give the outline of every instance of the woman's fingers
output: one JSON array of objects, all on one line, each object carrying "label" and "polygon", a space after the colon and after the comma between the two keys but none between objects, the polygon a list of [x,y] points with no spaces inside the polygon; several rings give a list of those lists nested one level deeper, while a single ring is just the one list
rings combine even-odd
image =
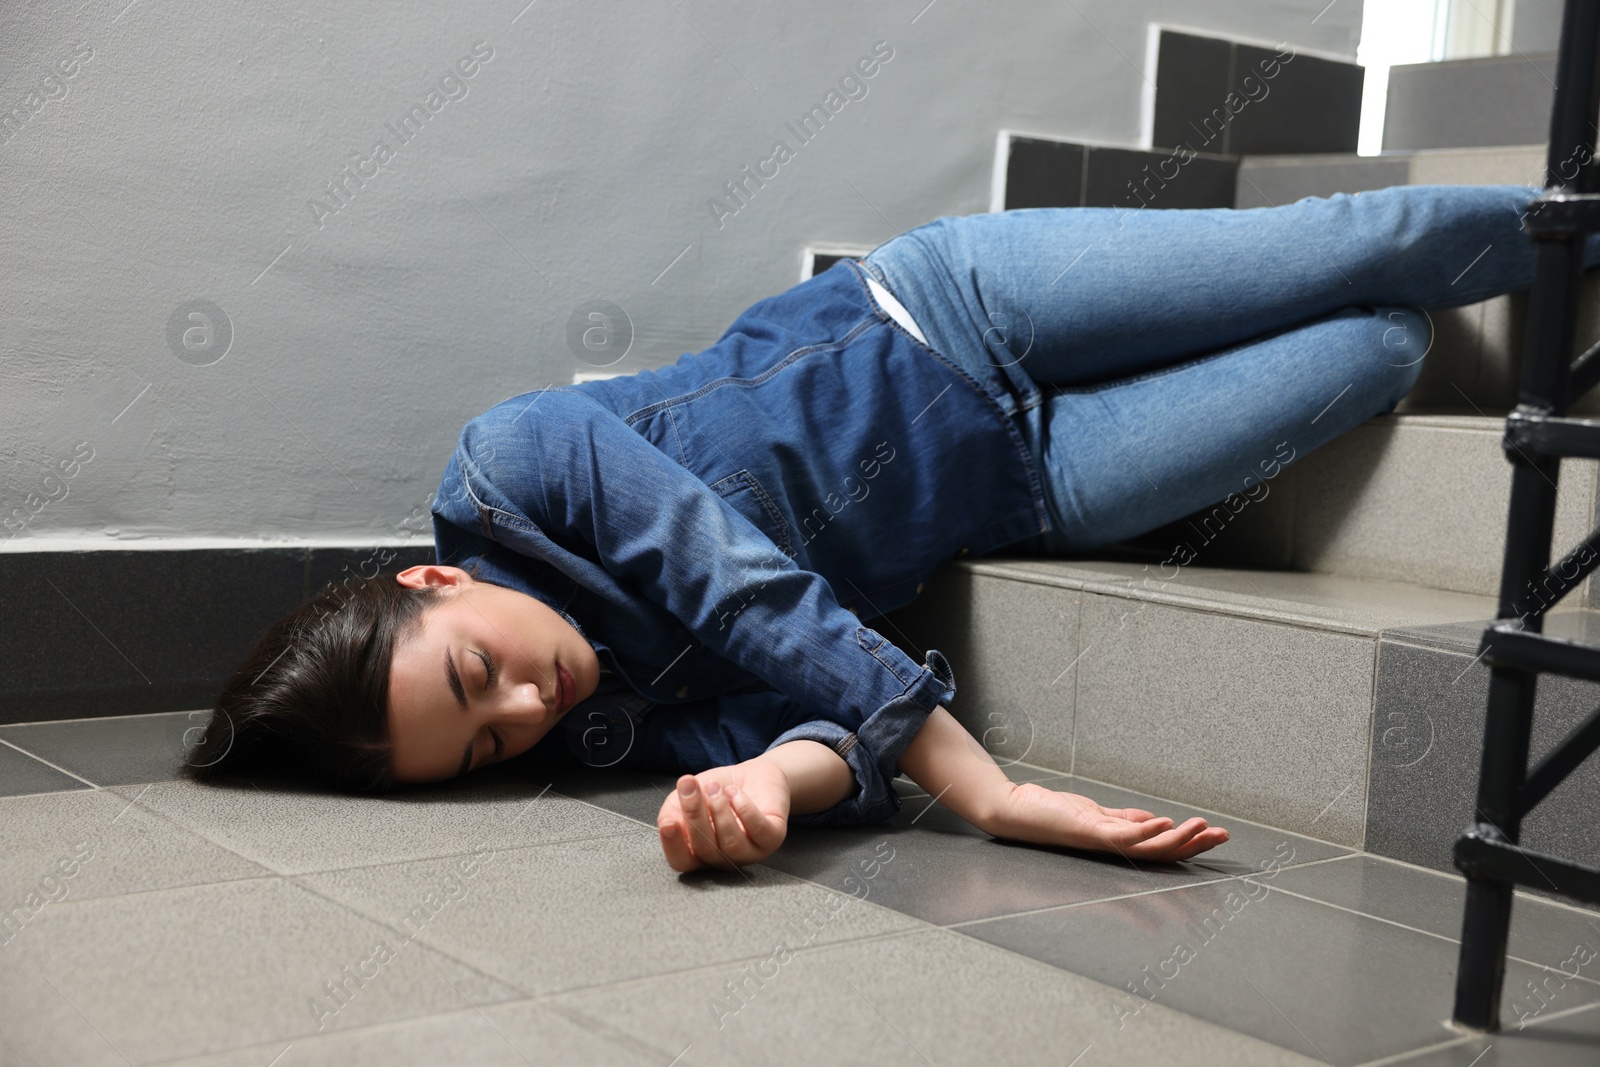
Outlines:
[{"label": "woman's fingers", "polygon": [[658,814],[658,829],[664,856],[675,871],[682,873],[696,869],[701,865],[689,843],[679,793],[674,789],[664,800]]},{"label": "woman's fingers", "polygon": [[726,862],[721,855],[704,791],[695,775],[684,774],[678,781],[678,798],[684,817],[690,847],[701,863],[713,866],[723,866]]},{"label": "woman's fingers", "polygon": [[1181,848],[1170,858],[1176,860],[1186,859],[1217,846],[1227,841],[1230,836],[1226,830],[1220,827],[1209,827],[1196,835],[1186,846]]},{"label": "woman's fingers", "polygon": [[1174,861],[1187,858],[1220,844],[1227,839],[1227,831],[1209,827],[1203,818],[1194,817],[1177,826],[1128,847],[1124,851],[1132,857],[1154,860]]},{"label": "woman's fingers", "polygon": [[753,799],[743,791],[731,786],[726,790],[734,810],[743,826],[745,834],[758,853],[753,859],[763,858],[777,849],[786,836],[786,825],[783,821],[760,810]]},{"label": "woman's fingers", "polygon": [[735,865],[742,851],[740,847],[744,839],[744,830],[732,810],[729,800],[720,783],[714,780],[706,785],[704,789],[714,829],[719,856],[724,863],[730,866]]},{"label": "woman's fingers", "polygon": [[697,869],[701,864],[689,847],[685,834],[685,828],[681,822],[672,821],[658,824],[663,853],[669,864],[676,872],[683,873]]}]

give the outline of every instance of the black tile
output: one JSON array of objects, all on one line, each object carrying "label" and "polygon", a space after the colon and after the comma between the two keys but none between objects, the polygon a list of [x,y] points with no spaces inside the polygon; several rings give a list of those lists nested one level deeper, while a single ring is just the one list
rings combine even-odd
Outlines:
[{"label": "black tile", "polygon": [[1178,209],[1183,208],[1232,208],[1236,193],[1238,160],[1173,150],[1143,150],[1091,147],[1088,152],[1085,206],[1102,207]]},{"label": "black tile", "polygon": [[820,275],[842,260],[853,257],[839,254],[819,253],[812,253],[812,277]]},{"label": "black tile", "polygon": [[[1452,1008],[1456,946],[1442,939],[1277,891],[1273,881],[1282,871],[1255,879],[1235,879],[960,926],[962,932],[1108,985],[1108,1008],[1127,1029],[1150,1023],[1138,1014],[1150,1000],[1333,1065],[1353,1065],[1433,1046],[1462,1036],[1445,1024]],[[1600,1003],[1600,986],[1569,983],[1563,993],[1565,1007]],[[1517,988],[1542,972],[1513,960],[1506,970],[1507,988]],[[1500,1017],[1513,1026],[1517,1018],[1507,1006]]]},{"label": "black tile", "polygon": [[1225,103],[1228,110],[1235,111],[1226,150],[1233,155],[1350,152],[1357,150],[1365,71],[1361,65],[1243,44],[1236,45],[1230,89],[1236,95]]},{"label": "black tile", "polygon": [[305,549],[257,550],[51,552],[0,554],[0,582],[10,593],[11,615],[0,657],[0,724],[206,706],[263,628],[297,604],[304,585]]},{"label": "black tile", "polygon": [[1232,59],[1232,44],[1225,40],[1163,30],[1160,37],[1156,79],[1156,96],[1152,142],[1157,145],[1187,145],[1195,151],[1228,153],[1227,135],[1230,118],[1225,108],[1222,115],[1214,119],[1210,117],[1213,108],[1222,107],[1229,90]]},{"label": "black tile", "polygon": [[0,796],[11,796],[91,788],[85,784],[48,766],[36,759],[7,745],[0,744]]},{"label": "black tile", "polygon": [[1008,209],[1081,206],[1083,199],[1083,167],[1085,148],[1078,144],[1013,136],[1009,145],[1004,207]]},{"label": "black tile", "polygon": [[[424,524],[420,535],[413,532],[410,543],[401,545],[377,546],[361,548],[314,548],[310,550],[304,596],[308,598],[330,585],[374,577],[379,574],[393,575],[412,566],[432,564],[436,562],[435,548],[431,540],[431,527]],[[395,526],[395,536],[404,536],[405,526]],[[417,527],[414,519],[408,527]]]},{"label": "black tile", "polygon": [[0,554],[0,580],[12,595],[12,624],[0,655],[0,724],[210,707],[223,682],[267,627],[305,601],[313,583],[333,582],[353,573],[371,573],[380,561],[388,574],[434,558],[430,527],[411,544],[382,549],[121,550]]},{"label": "black tile", "polygon": [[148,783],[178,778],[188,742],[196,740],[210,718],[209,711],[199,710],[5,726],[0,728],[0,738],[100,786]]},{"label": "black tile", "polygon": [[[1419,631],[1386,631],[1379,643],[1373,743],[1369,780],[1366,850],[1442,871],[1455,871],[1451,853],[1456,839],[1473,820],[1486,717],[1489,670],[1476,656],[1475,645],[1482,624],[1465,624],[1458,628],[1430,627],[1425,635],[1440,646],[1428,647],[1410,643]],[[1523,820],[1521,842],[1532,849],[1584,864],[1600,865],[1600,837],[1593,832],[1593,813],[1600,808],[1600,780],[1591,761],[1574,772]],[[1539,679],[1533,718],[1530,767],[1600,704],[1600,684],[1546,674]],[[1557,632],[1565,624],[1554,614],[1549,619],[1549,632]],[[1550,891],[1530,885],[1526,892],[1546,895]]]}]

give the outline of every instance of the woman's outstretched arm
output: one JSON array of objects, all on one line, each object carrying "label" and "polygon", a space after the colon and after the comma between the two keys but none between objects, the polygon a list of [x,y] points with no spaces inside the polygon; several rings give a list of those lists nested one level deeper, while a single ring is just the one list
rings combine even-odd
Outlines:
[{"label": "woman's outstretched arm", "polygon": [[1228,840],[1228,832],[1196,816],[1175,827],[1171,820],[1140,809],[1103,807],[1086,797],[1039,786],[1012,782],[979,743],[942,705],[934,710],[898,760],[901,770],[929,794],[975,826],[1001,839],[1119,853],[1128,858],[1161,861],[1184,860]]},{"label": "woman's outstretched arm", "polygon": [[[1084,796],[1011,781],[988,753],[943,706],[937,707],[898,760],[901,770],[938,801],[986,833],[1008,840],[1109,852],[1150,861],[1184,860],[1228,840],[1228,832],[1196,816],[1179,825],[1142,809],[1102,807]],[[704,866],[726,869],[762,860],[782,845],[790,815],[826,810],[852,793],[856,785],[847,763],[825,744],[797,739],[740,763],[680,777],[657,816],[663,851],[671,867],[681,872]]]}]

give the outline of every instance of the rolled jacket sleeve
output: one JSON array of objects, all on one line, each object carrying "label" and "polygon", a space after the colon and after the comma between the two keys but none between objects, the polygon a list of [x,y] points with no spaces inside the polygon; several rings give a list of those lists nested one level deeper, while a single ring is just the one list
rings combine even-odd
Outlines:
[{"label": "rolled jacket sleeve", "polygon": [[[806,721],[773,735],[769,746],[804,737],[829,745],[849,763],[858,783],[857,794],[826,812],[796,817],[799,825],[884,819],[899,809],[892,787],[900,756],[934,708],[955,696],[953,673],[942,654],[929,648],[921,665],[841,606],[824,576],[800,567],[725,498],[580,390],[553,388],[513,397],[470,421],[463,429],[455,456],[465,488],[464,503],[477,511],[470,519],[485,535],[520,552],[553,557],[573,552],[597,560],[611,576],[666,610],[705,647],[754,675],[797,704]],[[650,715],[669,730],[672,707],[662,706]]]}]

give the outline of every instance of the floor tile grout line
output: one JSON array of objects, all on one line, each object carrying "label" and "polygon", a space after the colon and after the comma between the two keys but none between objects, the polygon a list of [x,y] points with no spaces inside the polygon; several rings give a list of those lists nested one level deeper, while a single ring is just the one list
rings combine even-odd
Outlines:
[{"label": "floor tile grout line", "polygon": [[[446,854],[414,857],[368,864],[301,871],[285,871],[235,848],[173,818],[166,813],[129,799],[109,787],[94,787],[94,791],[106,793],[163,821],[183,833],[191,835],[261,869],[263,873],[230,878],[152,887],[92,897],[81,897],[61,901],[60,905],[81,904],[93,900],[102,900],[157,892],[272,878],[284,879],[382,867],[408,863],[417,863],[458,858],[473,854],[471,850]],[[637,832],[632,828],[621,828],[611,833],[590,835],[508,847],[496,851],[515,851],[547,845],[612,837]],[[82,790],[63,791],[87,796]],[[12,798],[0,798],[1,803]]]},{"label": "floor tile grout line", "polygon": [[0,724],[0,736],[5,730],[15,727],[49,726],[55,724],[145,719],[175,715],[191,715],[196,711],[209,712],[212,708],[200,708],[196,709],[182,709],[171,711],[139,712],[116,715],[98,716],[86,716],[64,719],[31,720],[21,722]]},{"label": "floor tile grout line", "polygon": [[[937,925],[904,912],[861,898],[855,898],[850,894],[840,892],[818,882],[771,868],[764,868],[771,874],[800,886],[816,887],[866,903],[870,903],[876,908],[893,916],[908,920],[917,925],[911,928],[936,929]],[[537,997],[542,995],[529,992],[511,978],[486,969],[484,964],[472,962],[464,958],[456,956],[430,941],[424,940],[426,934],[420,934],[407,940],[416,940],[432,950],[453,960],[474,971],[517,990],[526,997]],[[299,887],[363,919],[380,925],[393,932],[398,933],[388,921],[366,911],[359,905],[333,897],[313,886],[304,884],[298,881],[298,875],[278,874],[279,879],[291,881]],[[416,859],[392,861],[355,868],[336,868],[329,871],[306,873],[334,873],[347,870],[360,870],[383,866],[390,866],[402,863],[415,863],[426,862],[430,859],[441,859],[458,858],[472,853],[455,853],[447,857],[431,857],[427,859]],[[577,838],[559,842],[547,842],[501,850],[509,852],[541,847],[546,844],[572,843],[573,841],[592,840],[596,838]],[[844,943],[847,941],[868,940],[891,933],[902,933],[907,931],[887,931],[889,932],[836,942],[828,942],[824,944]],[[649,832],[641,828],[639,831],[622,830],[615,834],[599,835],[603,837],[614,837],[636,832],[643,835]],[[574,799],[558,793],[553,793],[565,799]],[[664,973],[676,974],[684,972],[673,971]],[[707,967],[721,965],[708,963]],[[602,988],[602,986],[580,988]]]},{"label": "floor tile grout line", "polygon": [[[221,1049],[211,1049],[153,1062],[146,1067],[166,1067],[202,1056],[216,1057],[258,1049],[273,1049],[281,1042],[322,1041],[404,1027],[431,1020],[473,1016],[478,1010],[505,1011],[526,1005],[578,1016],[585,1022],[603,1026],[609,1036],[621,1037],[653,1053],[666,1051],[612,1026],[603,1019],[563,1002],[569,998],[590,994],[624,990],[629,986],[685,976],[765,959],[770,953],[715,962],[684,969],[543,993],[528,993],[478,966],[450,956],[431,945],[426,945],[430,950],[516,991],[517,995],[503,1000],[476,1002],[467,1007],[434,1011],[345,1028],[291,1037],[282,1037]],[[925,923],[920,926],[881,932],[860,937],[807,945],[795,951],[797,956],[811,949],[834,949],[872,942],[928,933],[939,928]]]},{"label": "floor tile grout line", "polygon": [[[1503,1029],[1495,1032],[1465,1032],[1456,1037],[1435,1044],[1358,1064],[1353,1067],[1388,1067],[1395,1064],[1400,1064],[1428,1053],[1480,1040],[1499,1041],[1520,1031]],[[1545,1014],[1528,1023],[1528,1029],[1542,1026],[1552,1021],[1591,1011],[1600,1011],[1600,1003],[1592,1003]],[[1454,1028],[1453,1019],[1445,1019],[1445,1023]]]},{"label": "floor tile grout line", "polygon": [[98,902],[116,900],[167,892],[176,892],[242,884],[248,882],[275,880],[284,880],[285,876],[270,871],[259,874],[243,875],[238,877],[149,887],[93,896],[75,896],[64,899],[51,905],[52,909],[70,909],[75,911]]},{"label": "floor tile grout line", "polygon": [[[1021,960],[1090,982],[1113,994],[1125,994],[1125,990],[1096,978],[1039,959],[1006,946],[993,943],[955,926],[944,926],[943,929],[1005,953]],[[1235,1036],[1258,1042],[1294,1054],[1305,1056],[1299,1051],[1217,1021],[1177,1007],[1172,1004],[1151,1001],[1146,1004],[1195,1021],[1208,1024]]]},{"label": "floor tile grout line", "polygon": [[[754,956],[744,956],[673,970],[545,993],[529,999],[553,1002],[583,994],[607,992],[624,992],[628,987],[639,986],[664,979],[688,977],[767,959],[772,955],[770,950]],[[821,943],[813,942],[792,950],[797,958],[805,953],[851,947],[904,937],[924,935],[940,930],[938,926],[915,919],[918,925]]]},{"label": "floor tile grout line", "polygon": [[478,976],[499,984],[515,992],[518,996],[510,999],[527,998],[530,993],[521,983],[487,968],[482,964],[469,962],[450,950],[423,939],[423,932],[403,938],[399,930],[389,922],[365,911],[357,905],[333,897],[313,886],[302,883],[287,875],[285,879],[303,891],[319,898],[339,911],[375,925],[402,940],[397,953],[413,942],[440,957],[450,961]]},{"label": "floor tile grout line", "polygon": [[[10,748],[30,758],[72,778],[96,789],[101,788],[98,784],[68,770],[40,756],[21,747],[0,735],[0,744]],[[53,792],[62,792],[67,790],[57,790]]]},{"label": "floor tile grout line", "polygon": [[17,800],[24,800],[63,794],[72,794],[85,795],[97,791],[103,791],[106,787],[90,787],[87,791],[76,784],[70,787],[39,792],[15,794],[0,794],[0,808],[8,801]]},{"label": "floor tile grout line", "polygon": [[[1103,897],[959,921],[954,923],[939,924],[942,928],[964,932],[961,928],[999,920],[1026,917],[1054,911],[1063,911],[1095,904],[1113,903],[1201,886],[1214,886],[1224,882],[1245,880],[1252,876],[1245,874],[1219,874],[1215,877],[1202,879],[1130,893]],[[1304,863],[1280,866],[1280,870],[1298,869],[1342,860],[1348,857],[1336,856],[1313,860],[1309,860]]]},{"label": "floor tile grout line", "polygon": [[[528,990],[512,977],[500,974],[483,963],[459,956],[428,939],[424,931],[409,939],[482,975],[517,991],[521,1000],[543,1002],[567,996],[640,984],[664,978],[690,975],[765,959],[770,955],[770,951],[645,975],[543,993]],[[797,955],[808,950],[848,945],[937,930],[937,925],[880,905],[874,905],[894,916],[910,921],[913,925],[897,929],[819,943],[813,942],[794,950]],[[331,897],[312,886],[299,886],[307,891],[363,919],[395,932],[392,925],[354,904]],[[871,903],[863,898],[853,898],[862,903]]]},{"label": "floor tile grout line", "polygon": [[[471,849],[465,851],[442,854],[410,857],[344,866],[280,872],[284,877],[294,878],[333,874],[354,871],[369,871],[407,864],[427,863],[460,858],[475,855]],[[560,845],[637,834],[642,832],[631,827],[623,827],[611,832],[590,834],[574,837],[567,837],[492,848],[493,852],[497,854],[527,851],[552,845]]]},{"label": "floor tile grout line", "polygon": [[1429,1045],[1354,1065],[1354,1067],[1388,1067],[1395,1064],[1402,1064],[1406,1061],[1431,1053],[1453,1048],[1474,1040],[1474,1036],[1464,1034]]},{"label": "floor tile grout line", "polygon": [[[1371,919],[1415,933],[1440,940],[1459,947],[1459,939],[1417,927],[1372,913],[1353,908],[1267,883],[1256,883],[1286,895],[1339,910],[1359,917]],[[1555,970],[1568,980],[1579,980],[1596,987],[1600,993],[1600,978],[1593,978],[1579,974],[1570,976],[1548,965],[1511,954],[1508,950],[1506,958],[1543,971]],[[1252,876],[1242,876],[1245,881],[1251,880]]]},{"label": "floor tile grout line", "polygon": [[203,1050],[145,1064],[141,1067],[170,1067],[200,1058],[210,1059],[233,1056],[257,1050],[269,1052],[286,1042],[296,1044],[336,1040],[410,1026],[430,1021],[450,1019],[459,1016],[472,1016],[480,1009],[496,1010],[502,1008],[534,1003],[534,998],[520,995],[507,1000],[470,1003],[467,1007],[444,1009],[336,1029],[270,1039],[237,1046]]},{"label": "floor tile grout line", "polygon": [[[271,865],[244,853],[224,841],[220,841],[198,828],[189,826],[149,803],[140,801],[147,791],[154,786],[182,782],[182,779],[166,779],[149,783],[127,783],[104,787],[105,791],[128,802],[129,807],[136,807],[147,814],[159,819],[182,832],[188,834],[246,862],[250,863],[264,870],[281,876],[283,872],[277,870]],[[139,785],[145,786],[131,798],[116,791],[120,789],[131,789]]]}]

